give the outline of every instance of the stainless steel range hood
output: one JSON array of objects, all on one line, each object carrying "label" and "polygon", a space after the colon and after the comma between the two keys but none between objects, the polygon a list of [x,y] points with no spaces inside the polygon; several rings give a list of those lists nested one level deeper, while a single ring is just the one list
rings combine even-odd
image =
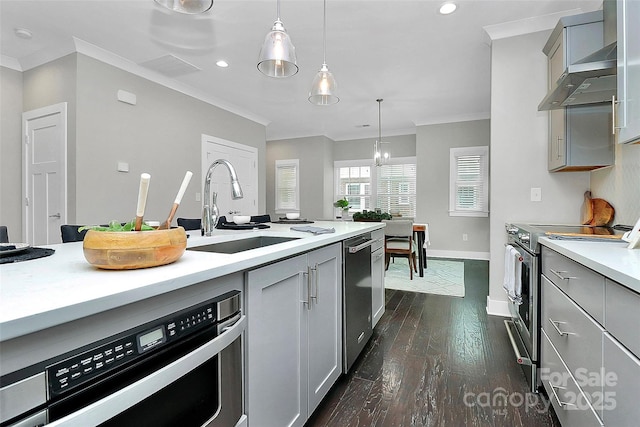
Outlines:
[{"label": "stainless steel range hood", "polygon": [[[562,108],[572,105],[579,105],[611,102],[611,98],[616,94],[616,46],[615,37],[612,42],[579,60],[571,62],[567,60],[569,64],[556,83],[538,106],[539,111]],[[568,26],[581,25],[588,22],[594,22],[595,12],[590,13],[571,17],[564,22],[559,22],[551,37],[558,37],[557,33]],[[607,4],[604,11],[598,11],[604,18],[604,31],[608,33],[608,27],[612,25],[615,30],[615,8],[613,12],[613,24],[609,18],[611,14]],[[567,56],[570,57],[571,44],[567,44]],[[549,44],[544,49],[548,55]],[[601,44],[603,39],[598,35]],[[595,25],[591,28],[600,28]],[[603,40],[607,41],[606,34]]]},{"label": "stainless steel range hood", "polygon": [[558,81],[556,86],[542,101],[537,108],[541,111],[562,108],[568,106],[607,102],[611,102],[612,98],[616,93],[616,41],[602,49],[569,66]]}]

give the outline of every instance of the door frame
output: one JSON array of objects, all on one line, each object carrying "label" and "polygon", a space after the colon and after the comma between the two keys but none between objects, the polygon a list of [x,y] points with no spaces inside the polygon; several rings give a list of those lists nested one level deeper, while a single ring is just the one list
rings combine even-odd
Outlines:
[{"label": "door frame", "polygon": [[67,223],[68,200],[68,184],[67,161],[68,138],[67,107],[67,102],[58,103],[28,111],[22,113],[22,204],[22,238],[23,242],[28,242],[34,237],[29,235],[29,222],[28,187],[30,184],[29,176],[30,172],[28,153],[29,135],[28,122],[40,118],[56,114],[60,114],[62,121],[61,125],[62,129],[62,137],[58,148],[61,152],[59,158],[60,158],[61,194],[63,202],[61,209],[61,224]]}]

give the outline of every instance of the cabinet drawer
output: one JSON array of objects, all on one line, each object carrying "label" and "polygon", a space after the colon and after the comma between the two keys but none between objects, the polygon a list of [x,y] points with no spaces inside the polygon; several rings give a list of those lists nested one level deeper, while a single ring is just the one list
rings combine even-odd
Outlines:
[{"label": "cabinet drawer", "polygon": [[542,268],[543,274],[600,323],[604,325],[604,277],[597,273],[566,257],[553,251],[543,247],[542,256]]},{"label": "cabinet drawer", "polygon": [[567,367],[590,399],[594,396],[602,395],[602,385],[588,381],[589,375],[593,373],[599,373],[602,366],[602,335],[603,331],[600,325],[591,318],[547,279],[543,276],[542,283],[542,295],[541,326],[563,359]]},{"label": "cabinet drawer", "polygon": [[640,294],[637,293],[609,279],[606,279],[605,296],[605,321],[604,326],[614,337],[637,356],[640,357],[640,312],[637,307],[640,307]]},{"label": "cabinet drawer", "polygon": [[637,425],[640,418],[640,406],[638,402],[638,393],[640,381],[640,360],[623,347],[609,334],[605,332],[604,343],[604,374],[603,378],[604,392],[602,401],[603,411],[603,420],[607,426],[630,426]]},{"label": "cabinet drawer", "polygon": [[571,427],[602,426],[600,419],[570,373],[545,332],[541,332],[541,381],[553,406],[557,416],[563,427]]},{"label": "cabinet drawer", "polygon": [[371,238],[373,241],[371,248],[371,252],[373,252],[378,249],[383,247],[384,245],[384,229],[377,229],[379,230],[372,231],[371,234]]}]

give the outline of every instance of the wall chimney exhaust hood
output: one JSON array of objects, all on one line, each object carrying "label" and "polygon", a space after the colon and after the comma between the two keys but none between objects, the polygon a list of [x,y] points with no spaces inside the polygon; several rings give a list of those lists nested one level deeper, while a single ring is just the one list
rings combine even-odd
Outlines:
[{"label": "wall chimney exhaust hood", "polygon": [[616,94],[616,45],[615,41],[603,47],[603,11],[596,11],[583,14],[562,18],[553,31],[543,51],[549,57],[550,65],[550,79],[555,79],[547,95],[538,106],[539,111],[563,108],[567,106],[580,105],[607,102],[611,102],[612,96]]}]

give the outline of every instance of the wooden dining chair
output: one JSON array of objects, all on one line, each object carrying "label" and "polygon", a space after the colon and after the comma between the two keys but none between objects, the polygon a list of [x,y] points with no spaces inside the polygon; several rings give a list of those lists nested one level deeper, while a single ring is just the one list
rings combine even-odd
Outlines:
[{"label": "wooden dining chair", "polygon": [[62,242],[65,243],[83,241],[86,234],[87,230],[79,231],[78,232],[79,228],[84,227],[81,225],[72,225],[66,224],[60,226],[61,230],[61,234]]},{"label": "wooden dining chair", "polygon": [[391,257],[404,257],[408,258],[410,277],[412,281],[414,271],[417,272],[416,253],[416,246],[413,237],[413,221],[409,220],[401,220],[395,219],[393,220],[383,220],[386,225],[384,229],[385,235],[385,270],[388,268]]},{"label": "wooden dining chair", "polygon": [[0,243],[9,243],[8,233],[7,228],[6,226],[0,226]]}]

